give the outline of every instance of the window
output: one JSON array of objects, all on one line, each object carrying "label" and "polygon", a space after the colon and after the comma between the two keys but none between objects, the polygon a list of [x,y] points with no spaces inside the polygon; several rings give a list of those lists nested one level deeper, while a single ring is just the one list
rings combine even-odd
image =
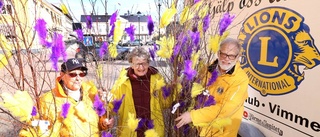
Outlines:
[{"label": "window", "polygon": [[12,14],[13,13],[12,10],[12,6],[10,5],[4,5],[2,9],[2,13],[0,14]]},{"label": "window", "polygon": [[2,7],[1,14],[12,14],[13,12],[13,8],[11,4],[12,4],[11,0],[7,0],[5,1],[4,2],[4,6]]}]

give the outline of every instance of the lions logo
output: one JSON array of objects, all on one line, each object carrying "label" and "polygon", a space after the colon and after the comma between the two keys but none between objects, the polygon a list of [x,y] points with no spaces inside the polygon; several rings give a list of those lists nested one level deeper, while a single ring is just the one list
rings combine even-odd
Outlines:
[{"label": "lions logo", "polygon": [[320,57],[318,49],[314,44],[314,40],[310,34],[310,29],[304,22],[304,17],[292,10],[282,7],[267,7],[269,8],[262,9],[254,13],[244,22],[238,38],[243,46],[244,50],[242,57],[241,64],[243,68],[246,72],[249,78],[249,85],[265,96],[269,94],[274,95],[285,94],[296,90],[298,86],[304,79],[304,70],[311,69],[320,64]]}]

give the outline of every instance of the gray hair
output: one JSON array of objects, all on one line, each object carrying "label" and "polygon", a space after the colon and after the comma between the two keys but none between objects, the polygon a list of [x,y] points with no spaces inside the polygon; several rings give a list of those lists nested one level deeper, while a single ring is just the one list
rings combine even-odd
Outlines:
[{"label": "gray hair", "polygon": [[228,44],[232,44],[236,45],[237,48],[238,50],[239,55],[242,50],[242,47],[238,40],[233,38],[227,38],[221,42],[220,45],[220,49],[224,46]]},{"label": "gray hair", "polygon": [[128,62],[131,63],[132,63],[133,56],[134,57],[141,57],[147,60],[148,64],[150,61],[150,53],[148,51],[141,47],[137,47],[135,48],[128,54],[127,59],[128,57]]}]

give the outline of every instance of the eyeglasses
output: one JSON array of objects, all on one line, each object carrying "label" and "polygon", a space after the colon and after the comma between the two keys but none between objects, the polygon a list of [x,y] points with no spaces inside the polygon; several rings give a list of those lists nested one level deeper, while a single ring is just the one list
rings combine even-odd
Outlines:
[{"label": "eyeglasses", "polygon": [[235,55],[229,55],[220,51],[219,52],[220,57],[225,58],[229,57],[227,58],[231,60],[237,59],[236,58],[238,55],[239,54]]},{"label": "eyeglasses", "polygon": [[136,68],[140,67],[138,66],[148,67],[149,65],[149,63],[145,62],[143,63],[132,63],[132,66]]},{"label": "eyeglasses", "polygon": [[88,74],[86,73],[82,72],[78,74],[76,73],[68,73],[69,76],[73,78],[77,76],[84,77]]}]

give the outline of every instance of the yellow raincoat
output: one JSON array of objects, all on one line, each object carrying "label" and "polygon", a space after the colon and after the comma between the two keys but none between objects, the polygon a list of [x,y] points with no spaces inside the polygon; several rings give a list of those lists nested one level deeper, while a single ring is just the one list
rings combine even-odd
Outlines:
[{"label": "yellow raincoat", "polygon": [[[211,137],[217,136],[218,137],[236,137],[239,129],[242,118],[244,107],[243,105],[248,96],[248,78],[246,74],[240,66],[239,61],[232,69],[225,74],[218,77],[216,81],[212,85],[208,87],[210,94],[213,95],[216,101],[216,104],[211,106],[202,108],[197,110],[193,110],[190,112],[192,121],[194,125],[207,125],[200,127],[200,136]],[[222,128],[222,130],[217,129],[213,121],[218,119],[231,118],[231,125],[228,125]],[[210,72],[208,78],[212,77]]]},{"label": "yellow raincoat", "polygon": [[[136,132],[132,132],[128,127],[127,123],[128,117],[129,119],[128,114],[131,113],[135,115],[136,117],[136,112],[133,99],[132,96],[132,90],[131,83],[128,77],[127,76],[127,70],[123,69],[120,75],[114,86],[111,91],[114,97],[114,99],[121,99],[122,95],[124,94],[125,96],[119,109],[117,116],[118,116],[117,131],[117,136],[120,137],[135,137],[137,136]],[[154,128],[157,133],[159,137],[163,137],[164,135],[164,123],[162,111],[164,106],[160,104],[163,98],[160,90],[155,90],[157,83],[157,81],[159,81],[163,80],[163,78],[159,73],[151,75],[150,88],[150,97],[151,97],[150,101],[151,119],[153,120],[154,124]]]},{"label": "yellow raincoat", "polygon": [[[98,137],[99,135],[99,118],[94,109],[93,108],[94,97],[97,93],[97,89],[92,82],[83,82],[81,87],[82,91],[82,101],[77,102],[72,98],[67,96],[63,90],[59,82],[61,77],[56,78],[56,87],[50,92],[45,93],[40,99],[41,112],[44,117],[43,118],[50,121],[50,124],[49,128],[52,133],[51,137],[65,136],[82,137],[87,137],[91,136]],[[62,118],[60,114],[61,112],[61,105],[67,102],[70,103],[69,114],[68,112],[67,118]]]}]

